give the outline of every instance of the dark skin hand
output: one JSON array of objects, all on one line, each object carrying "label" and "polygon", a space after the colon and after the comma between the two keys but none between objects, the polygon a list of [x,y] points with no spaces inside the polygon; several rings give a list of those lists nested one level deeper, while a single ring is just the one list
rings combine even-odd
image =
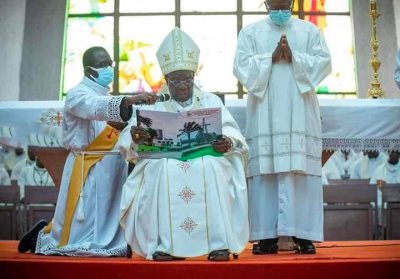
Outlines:
[{"label": "dark skin hand", "polygon": [[279,42],[278,43],[276,48],[272,56],[272,62],[275,63],[282,61],[288,63],[292,63],[292,53],[285,34],[282,34]]},{"label": "dark skin hand", "polygon": [[219,153],[224,153],[229,152],[233,145],[233,143],[230,138],[223,136],[222,138],[212,142],[212,146],[214,150],[215,151]]},{"label": "dark skin hand", "polygon": [[108,126],[109,125],[115,129],[119,131],[122,131],[128,124],[129,123],[123,122],[117,122],[111,121],[107,121]]},{"label": "dark skin hand", "polygon": [[[150,135],[149,134],[144,128],[136,126],[132,126],[130,131],[132,139],[135,143],[136,144],[142,144],[149,139],[150,139]],[[225,153],[229,151],[232,147],[233,144],[231,140],[227,137],[223,136],[222,138],[212,142],[213,150],[219,153]]]},{"label": "dark skin hand", "polygon": [[136,143],[134,144],[142,144],[149,139],[150,139],[150,135],[144,128],[136,126],[132,126],[130,132],[132,140]]},{"label": "dark skin hand", "polygon": [[141,94],[136,94],[133,96],[128,97],[124,97],[123,102],[124,105],[127,106],[133,105],[140,101],[144,101],[146,104],[150,105],[155,103],[156,101],[156,95],[151,93],[139,93]]}]

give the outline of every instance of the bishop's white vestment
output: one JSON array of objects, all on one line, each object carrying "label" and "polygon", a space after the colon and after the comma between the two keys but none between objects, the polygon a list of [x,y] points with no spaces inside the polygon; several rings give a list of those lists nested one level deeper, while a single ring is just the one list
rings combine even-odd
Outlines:
[{"label": "bishop's white vestment", "polygon": [[[234,65],[234,74],[248,91],[246,122],[246,137],[250,150],[249,167],[248,172],[250,215],[250,240],[265,239],[285,235],[319,241],[323,240],[323,211],[321,169],[321,157],[322,145],[319,103],[314,89],[331,72],[330,54],[325,42],[316,26],[308,22],[292,18],[286,25],[279,27],[268,18],[244,27],[239,34]],[[292,63],[272,63],[272,55],[282,34],[286,34],[289,46],[292,52]]]},{"label": "bishop's white vestment", "polygon": [[[114,97],[108,96],[108,89],[85,77],[80,83],[68,92],[65,102],[63,116],[63,125],[64,147],[70,150],[64,168],[55,212],[50,233],[40,232],[37,243],[36,253],[49,255],[54,254],[77,256],[96,256],[100,257],[111,256],[125,256],[127,248],[119,222],[119,207],[123,183],[125,182],[127,171],[127,163],[121,155],[106,155],[90,169],[82,189],[82,208],[74,211],[68,241],[66,245],[59,246],[65,220],[68,192],[75,159],[106,127],[106,121],[124,122],[120,117],[120,110],[121,96]],[[82,214],[84,218],[77,217]]]},{"label": "bishop's white vestment", "polygon": [[219,97],[210,93],[203,92],[195,86],[191,104],[183,107],[173,100],[169,102],[157,103],[153,106],[142,107],[146,110],[177,112],[203,108],[211,108],[220,107],[222,111],[222,131],[224,135],[230,137],[235,143],[236,148],[220,157],[206,156],[186,161],[165,158],[161,159],[140,159],[135,150],[136,146],[130,136],[130,126],[136,125],[136,118],[132,117],[130,124],[121,134],[119,143],[122,153],[126,155],[127,159],[136,161],[135,167],[124,185],[121,203],[121,223],[125,230],[125,239],[131,246],[134,252],[150,260],[154,252],[159,251],[178,257],[191,257],[207,254],[215,250],[229,249],[231,253],[239,253],[244,249],[248,239],[248,213],[247,194],[244,165],[247,159],[247,146],[237,124],[222,103]]}]

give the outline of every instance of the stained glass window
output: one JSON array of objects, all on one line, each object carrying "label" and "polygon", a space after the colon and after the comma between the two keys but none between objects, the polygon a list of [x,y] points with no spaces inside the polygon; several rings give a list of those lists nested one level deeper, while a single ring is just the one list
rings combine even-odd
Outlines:
[{"label": "stained glass window", "polygon": [[[235,51],[237,34],[243,26],[264,18],[267,14],[263,0],[114,0],[69,0],[65,40],[62,89],[64,94],[82,78],[82,55],[87,48],[98,45],[106,48],[116,63],[115,69],[116,73],[111,91],[117,94],[130,94],[140,92],[156,92],[165,82],[159,68],[155,54],[162,39],[175,25],[188,32],[199,45],[201,50],[199,70],[197,76],[202,86],[209,91],[225,94],[225,98],[245,98],[247,92],[234,77],[232,73],[232,65]],[[349,0],[295,0],[293,13],[295,17],[307,20],[319,26],[328,44],[332,57],[332,74],[317,87],[318,94],[323,98],[356,97],[354,51]]]}]

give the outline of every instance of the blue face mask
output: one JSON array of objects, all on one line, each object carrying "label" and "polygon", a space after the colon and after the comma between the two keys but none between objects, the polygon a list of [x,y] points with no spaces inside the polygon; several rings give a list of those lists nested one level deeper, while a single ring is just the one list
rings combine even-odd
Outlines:
[{"label": "blue face mask", "polygon": [[103,86],[104,87],[108,87],[109,84],[113,81],[114,75],[114,71],[112,67],[111,66],[107,66],[109,67],[101,68],[97,69],[90,67],[98,73],[98,77],[96,78],[92,76],[91,76],[95,81],[97,83]]},{"label": "blue face mask", "polygon": [[292,14],[290,10],[270,10],[269,14],[272,21],[276,24],[280,26],[281,26],[287,23],[291,17]]}]

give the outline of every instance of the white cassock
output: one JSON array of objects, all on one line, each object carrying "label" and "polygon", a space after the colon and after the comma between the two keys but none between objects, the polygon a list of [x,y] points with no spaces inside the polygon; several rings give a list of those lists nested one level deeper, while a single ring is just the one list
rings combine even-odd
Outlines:
[{"label": "white cassock", "polygon": [[[239,34],[236,55],[234,63],[234,74],[248,90],[246,125],[246,137],[250,149],[249,170],[250,240],[273,238],[284,235],[319,241],[323,240],[323,209],[321,171],[321,157],[322,143],[319,104],[314,88],[331,72],[330,54],[325,42],[316,26],[308,22],[292,18],[285,26],[279,27],[268,18],[244,27]],[[272,63],[272,55],[282,34],[286,34],[292,53],[292,63]]]},{"label": "white cassock", "polygon": [[[370,180],[370,184],[376,185],[378,180],[381,180],[388,184],[399,184],[400,182],[400,163],[395,164],[391,164],[386,161],[386,162],[379,166],[376,170],[372,176]],[[378,219],[378,224],[381,226],[383,221],[381,217],[382,215],[382,192],[378,186],[377,188],[377,197]]]},{"label": "white cassock", "polygon": [[376,171],[378,168],[380,166],[386,162],[388,158],[389,157],[382,152],[380,152],[377,158],[370,158],[366,155],[363,156],[353,163],[351,170],[350,178],[353,179],[370,179]]},{"label": "white cassock", "polygon": [[0,185],[2,186],[6,186],[11,185],[11,181],[9,175],[4,166],[4,164],[0,164]]},{"label": "white cassock", "polygon": [[222,116],[223,134],[233,139],[236,144],[237,148],[221,157],[206,156],[187,161],[181,161],[173,159],[139,159],[134,149],[135,145],[131,139],[130,130],[130,125],[136,125],[136,117],[132,118],[128,126],[122,133],[120,139],[121,153],[125,154],[128,160],[138,160],[124,187],[121,202],[121,224],[125,230],[125,239],[131,246],[134,252],[148,259],[152,259],[152,254],[158,250],[178,257],[191,257],[207,254],[215,250],[227,249],[231,252],[238,253],[244,249],[248,239],[248,214],[247,193],[244,166],[247,159],[247,146],[237,124],[222,103],[219,97],[210,93],[202,92],[195,86],[191,105],[184,107],[173,101],[143,107],[142,109],[173,112],[204,108],[222,107]]},{"label": "white cassock", "polygon": [[327,167],[331,163],[335,164],[337,169],[339,170],[340,178],[346,179],[350,178],[354,165],[355,162],[362,157],[362,153],[358,153],[354,151],[349,151],[348,155],[345,155],[343,151],[337,150],[339,151],[335,151],[333,155],[329,158],[327,162]]},{"label": "white cassock", "polygon": [[48,172],[45,168],[38,168],[38,167],[34,165],[30,165],[25,167],[24,167],[21,172],[18,179],[18,184],[20,187],[20,194],[21,200],[25,195],[25,186],[54,186],[54,183]]},{"label": "white cassock", "polygon": [[371,178],[370,183],[372,184],[376,184],[378,180],[381,180],[389,184],[395,184],[400,183],[400,163],[395,164],[391,164],[387,162],[385,162],[385,163],[379,166],[374,174]]},{"label": "white cassock", "polygon": [[86,179],[83,187],[84,201],[84,221],[78,220],[77,216],[78,210],[75,210],[72,221],[68,243],[64,246],[58,247],[63,226],[70,179],[75,157],[74,152],[79,152],[83,150],[102,132],[106,125],[106,121],[114,121],[123,122],[119,115],[119,106],[123,97],[108,97],[108,89],[84,77],[81,82],[67,93],[63,115],[63,125],[64,147],[70,150],[64,168],[51,232],[47,234],[40,232],[37,243],[36,252],[47,255],[56,254],[78,256],[97,256],[101,257],[112,256],[126,256],[126,243],[124,242],[122,230],[119,225],[119,207],[123,183],[125,182],[127,171],[127,165],[122,155],[106,155],[92,167]]},{"label": "white cassock", "polygon": [[20,176],[21,172],[25,167],[34,165],[35,163],[36,162],[29,159],[30,158],[25,158],[25,159],[18,161],[14,166],[11,173],[11,180],[18,180],[19,176]]}]

